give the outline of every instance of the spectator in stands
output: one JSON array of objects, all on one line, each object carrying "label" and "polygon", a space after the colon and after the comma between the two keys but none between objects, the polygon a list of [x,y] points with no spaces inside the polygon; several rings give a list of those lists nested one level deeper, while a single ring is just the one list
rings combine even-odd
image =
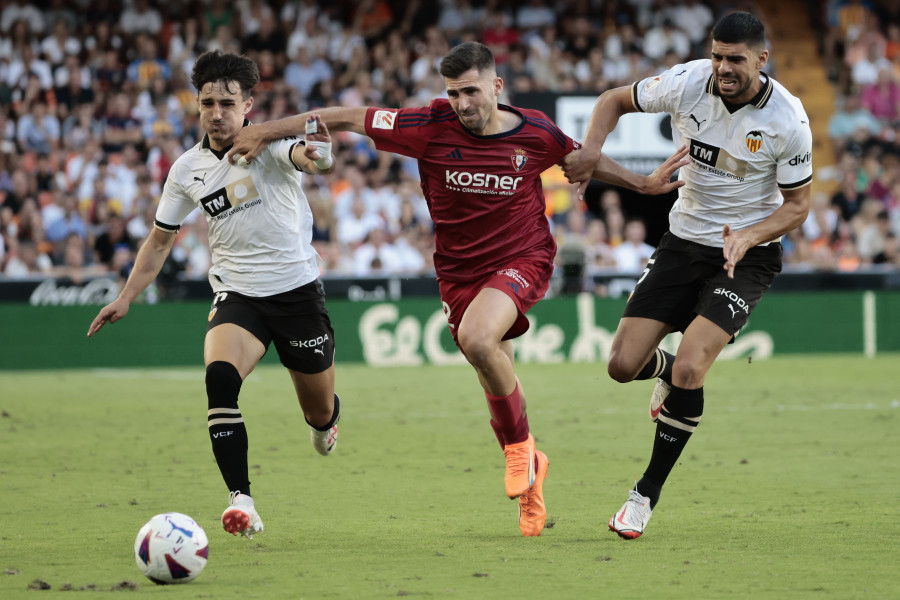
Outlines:
[{"label": "spectator in stands", "polygon": [[[69,235],[74,233],[86,241],[88,234],[87,227],[80,213],[78,199],[74,193],[62,192],[56,196],[59,210],[51,219],[45,218],[46,237],[48,241],[55,244],[60,243],[67,239]],[[46,210],[43,215],[47,215]]]},{"label": "spectator in stands", "polygon": [[352,192],[350,214],[341,217],[338,222],[337,233],[337,241],[347,248],[354,249],[363,243],[373,229],[383,228],[387,225],[382,218],[375,213],[367,210],[366,203],[360,192]]},{"label": "spectator in stands", "polygon": [[24,169],[20,167],[14,169],[10,177],[10,188],[3,199],[2,206],[9,209],[13,215],[18,214],[27,199],[36,193],[35,184]]},{"label": "spectator in stands", "polygon": [[653,27],[645,33],[643,47],[643,54],[653,60],[661,60],[669,51],[674,52],[677,56],[686,58],[690,56],[691,50],[691,41],[687,34],[676,26],[670,17],[665,17],[661,24]]},{"label": "spectator in stands", "polygon": [[893,77],[893,71],[888,68],[882,68],[878,73],[876,82],[862,86],[860,97],[862,107],[867,110],[884,125],[896,122],[900,116],[900,85]]},{"label": "spectator in stands", "polygon": [[850,75],[852,83],[859,87],[876,83],[879,72],[884,69],[891,70],[893,65],[885,58],[883,46],[873,39],[866,44],[865,55],[853,64]]},{"label": "spectator in stands", "polygon": [[287,85],[296,90],[303,97],[309,96],[315,85],[334,76],[331,66],[323,58],[311,56],[309,50],[303,46],[298,46],[290,56],[290,61],[285,69],[284,80]]},{"label": "spectator in stands", "polygon": [[363,243],[353,251],[354,275],[359,276],[374,276],[399,274],[402,270],[402,264],[399,253],[390,240],[384,227],[376,227],[370,230]]},{"label": "spectator in stands", "polygon": [[643,221],[639,219],[630,219],[624,225],[624,239],[621,244],[614,247],[613,253],[618,271],[631,274],[638,274],[642,271],[656,249],[646,243],[646,227]]},{"label": "spectator in stands", "polygon": [[140,122],[131,116],[131,99],[126,93],[120,92],[113,95],[108,102],[104,115],[101,120],[103,127],[102,148],[105,153],[114,153],[120,151],[127,143],[140,144],[143,140]]},{"label": "spectator in stands", "polygon": [[840,152],[855,133],[862,130],[867,136],[880,134],[882,126],[871,112],[861,104],[861,99],[856,94],[845,95],[839,102],[837,109],[830,119],[828,131],[836,152]]},{"label": "spectator in stands", "polygon": [[12,29],[17,21],[21,21],[26,24],[29,30],[34,33],[39,34],[43,32],[45,25],[43,16],[40,10],[33,4],[25,0],[10,0],[3,9],[0,15],[0,32],[6,34]]},{"label": "spectator in stands", "polygon": [[840,219],[838,212],[831,204],[827,195],[823,193],[818,193],[813,196],[810,211],[801,228],[804,237],[811,242],[814,247],[818,245],[830,245],[836,236]]},{"label": "spectator in stands", "polygon": [[119,213],[111,212],[103,232],[96,236],[93,248],[96,253],[97,262],[101,263],[114,273],[113,262],[116,253],[120,246],[124,246],[131,254],[137,250],[136,243],[127,230],[127,222]]},{"label": "spectator in stands", "polygon": [[70,281],[75,284],[81,284],[87,279],[103,275],[107,272],[105,267],[94,262],[89,249],[78,235],[73,233],[63,243],[60,254],[54,260],[53,275],[58,278]]},{"label": "spectator in stands", "polygon": [[128,36],[132,36],[140,33],[144,33],[153,36],[159,34],[162,28],[162,18],[158,10],[150,4],[149,0],[134,0],[133,4],[123,10],[119,20],[119,27],[122,32]]},{"label": "spectator in stands", "polygon": [[8,252],[8,258],[4,271],[5,276],[12,279],[21,279],[33,277],[50,275],[52,270],[52,260],[45,252],[41,251],[36,243],[30,240],[26,240],[19,242],[15,242]]}]

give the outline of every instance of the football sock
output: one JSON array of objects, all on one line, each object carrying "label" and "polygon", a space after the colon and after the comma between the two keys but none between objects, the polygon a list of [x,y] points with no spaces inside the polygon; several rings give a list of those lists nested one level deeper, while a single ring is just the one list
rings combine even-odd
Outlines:
[{"label": "football sock", "polygon": [[491,419],[490,424],[494,432],[498,442],[500,444],[501,448],[505,448],[506,443],[504,438],[503,433],[499,426],[495,423],[493,419]]},{"label": "football sock", "polygon": [[208,399],[208,427],[214,455],[219,468],[229,491],[237,491],[250,496],[250,488],[248,462],[248,440],[247,431],[238,404],[238,397],[242,384],[242,380],[237,370],[232,364],[222,361],[215,361],[208,366],[206,372],[206,387]]},{"label": "football sock", "polygon": [[[522,409],[520,389],[518,383],[512,393],[507,396],[494,396],[487,392],[485,393],[492,418],[491,423],[496,433],[499,428],[498,441],[501,441],[501,446],[523,442],[528,439],[529,431],[527,418]],[[502,433],[502,442],[500,439]]]},{"label": "football sock", "polygon": [[671,384],[672,376],[672,367],[675,358],[674,355],[657,348],[654,354],[637,375],[634,380],[642,380],[660,378],[667,383]]},{"label": "football sock", "polygon": [[703,408],[703,388],[687,389],[672,386],[671,391],[658,417],[656,434],[654,440],[652,455],[646,471],[636,487],[641,494],[650,498],[651,509],[656,505],[661,489],[691,436],[701,419]]},{"label": "football sock", "polygon": [[333,427],[337,421],[340,415],[340,400],[338,395],[334,392],[334,403],[333,414],[330,420],[327,424],[320,427],[312,425],[308,420],[306,420],[307,424],[314,429],[321,432],[327,431]]}]

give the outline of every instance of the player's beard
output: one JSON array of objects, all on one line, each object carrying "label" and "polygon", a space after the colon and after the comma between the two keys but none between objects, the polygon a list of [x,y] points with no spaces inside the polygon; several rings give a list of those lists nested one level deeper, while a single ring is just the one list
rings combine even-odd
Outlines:
[{"label": "player's beard", "polygon": [[[721,76],[717,75],[716,84],[721,97],[731,101],[745,94],[750,89],[752,82],[751,78],[745,79],[735,74],[727,76]],[[721,79],[733,80],[735,83],[734,87],[723,89]]]}]

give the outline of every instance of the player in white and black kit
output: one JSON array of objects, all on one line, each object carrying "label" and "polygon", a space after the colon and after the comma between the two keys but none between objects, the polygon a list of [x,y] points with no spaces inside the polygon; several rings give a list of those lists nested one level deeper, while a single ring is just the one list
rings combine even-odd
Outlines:
[{"label": "player in white and black kit", "polygon": [[[802,224],[809,212],[812,138],[807,116],[800,101],[762,71],[768,59],[763,23],[748,13],[736,12],[721,19],[712,30],[711,60],[700,60],[678,65],[660,75],[603,93],[595,106],[583,148],[564,165],[569,181],[579,182],[582,195],[606,138],[622,114],[639,111],[671,113],[675,143],[689,146],[690,163],[680,169],[679,179],[685,182],[670,213],[670,225],[628,301],[613,342],[607,371],[618,382],[658,378],[651,400],[650,415],[657,426],[650,463],[625,504],[608,522],[609,528],[628,540],[641,536],[665,482],[703,413],[703,382],[714,360],[746,323],[751,312],[782,268],[781,236]],[[674,357],[658,348],[664,336],[675,330],[685,333]]]},{"label": "player in white and black kit", "polygon": [[226,532],[248,536],[264,528],[250,493],[247,431],[237,402],[241,384],[273,343],[283,365],[288,368],[316,450],[326,456],[335,449],[340,406],[334,387],[334,334],[327,311],[312,243],[312,213],[301,187],[302,173],[328,173],[333,167],[330,134],[317,116],[308,123],[306,139],[285,139],[271,144],[254,160],[233,165],[225,157],[253,104],[252,89],[259,80],[258,66],[247,57],[215,51],[202,54],[193,67],[192,82],[197,90],[201,125],[206,133],[201,142],[183,154],[171,167],[158,207],[154,228],[139,252],[133,270],[118,298],[100,311],[89,328],[88,336],[125,316],[132,301],[155,279],[172,247],[181,224],[194,209],[201,208],[207,220],[212,261],[209,277],[214,297],[208,320],[204,349],[208,403],[208,428],[216,460],[230,493],[229,505],[221,517]]}]

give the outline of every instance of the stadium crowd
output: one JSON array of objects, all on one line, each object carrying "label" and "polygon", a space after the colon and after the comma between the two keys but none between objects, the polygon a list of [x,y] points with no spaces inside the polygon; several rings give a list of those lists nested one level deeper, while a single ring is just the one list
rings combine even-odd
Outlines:
[{"label": "stadium crowd", "polygon": [[[259,122],[325,106],[420,106],[445,93],[437,62],[455,43],[479,40],[493,49],[510,103],[521,92],[600,93],[707,54],[708,29],[723,13],[736,8],[756,13],[754,3],[731,0],[558,0],[438,0],[199,0],[195,1],[9,0],[0,7],[0,278],[59,277],[78,282],[101,275],[127,276],[140,243],[151,227],[159,194],[173,160],[200,140],[195,95],[188,78],[194,61],[201,52],[214,49],[247,54],[259,64],[261,77],[250,119]],[[836,155],[827,174],[836,192],[817,194],[808,222],[785,238],[786,268],[852,271],[880,264],[900,265],[900,16],[866,0],[829,0],[823,54],[842,97],[828,128]],[[331,176],[304,178],[315,219],[314,240],[324,277],[431,273],[432,229],[413,160],[375,151],[367,138],[341,133],[334,150],[339,164]],[[559,243],[559,265],[583,263],[588,275],[608,271],[639,272],[654,248],[646,243],[646,224],[626,212],[616,189],[604,189],[594,209],[576,201],[560,170],[544,173],[548,211]],[[204,279],[210,262],[205,219],[192,217],[181,231],[168,270],[187,278]]]}]

